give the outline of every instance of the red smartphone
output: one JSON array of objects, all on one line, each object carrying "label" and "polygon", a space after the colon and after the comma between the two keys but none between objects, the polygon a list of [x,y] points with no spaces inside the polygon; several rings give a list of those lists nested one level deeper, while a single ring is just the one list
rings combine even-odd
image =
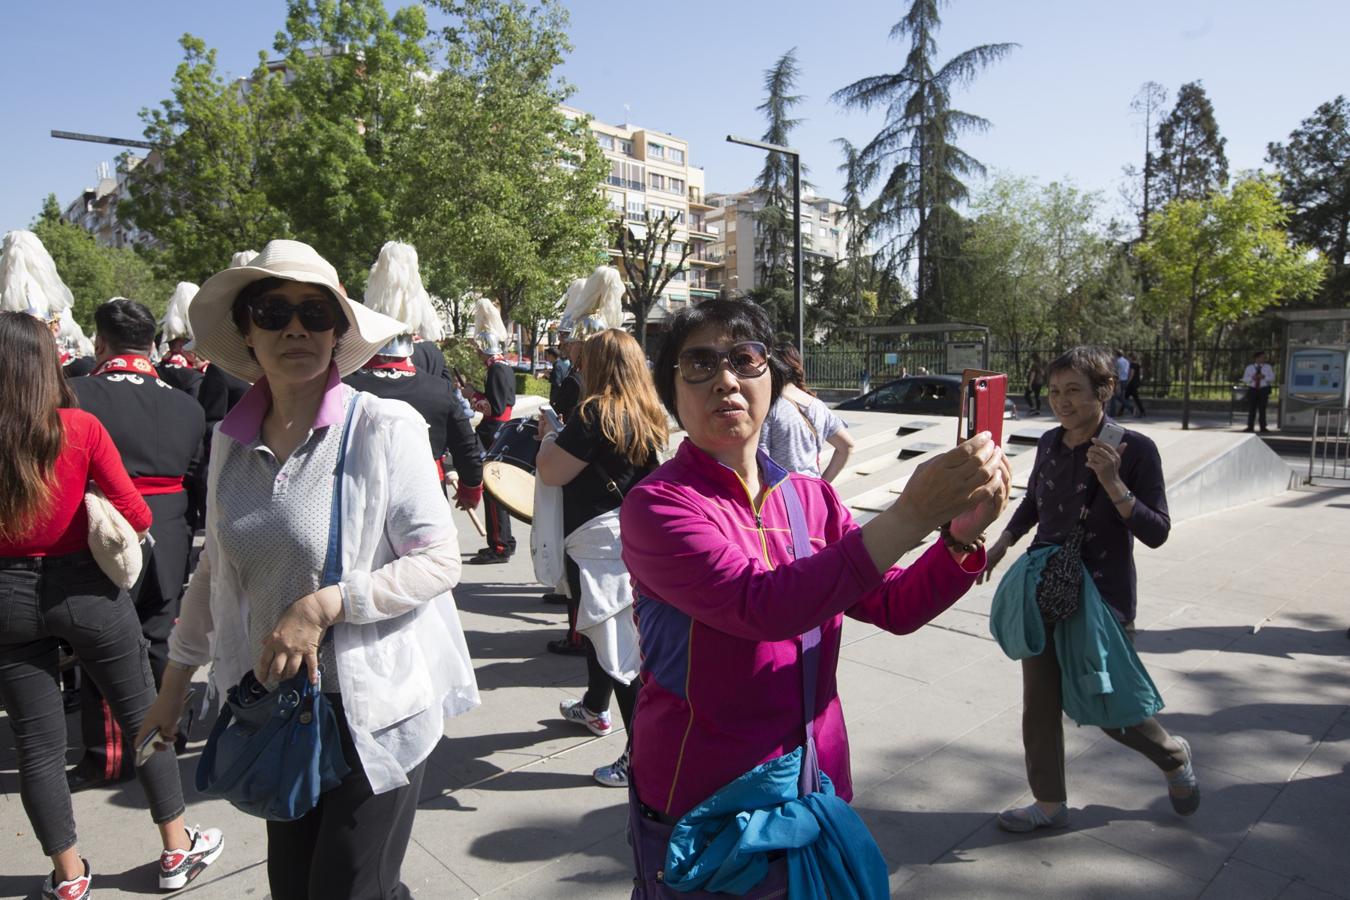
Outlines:
[{"label": "red smartphone", "polygon": [[967,370],[963,375],[963,383],[965,438],[988,430],[996,445],[1002,446],[1004,413],[1007,388],[1007,374],[977,370]]}]

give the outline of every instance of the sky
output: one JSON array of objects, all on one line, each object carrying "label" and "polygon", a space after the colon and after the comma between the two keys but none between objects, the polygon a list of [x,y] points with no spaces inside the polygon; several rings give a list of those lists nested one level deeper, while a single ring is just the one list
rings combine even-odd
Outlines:
[{"label": "sky", "polygon": [[[1162,83],[1172,99],[1183,82],[1201,79],[1212,101],[1233,172],[1262,166],[1268,142],[1281,141],[1320,104],[1350,90],[1349,5],[1345,0],[1288,0],[1283,5],[1239,0],[950,0],[938,38],[939,60],[982,43],[1015,42],[1022,45],[953,97],[953,106],[989,119],[989,132],[965,136],[958,144],[995,171],[1102,192],[1108,211],[1118,210],[1122,165],[1142,163],[1144,133],[1129,103],[1145,80]],[[576,89],[569,102],[602,120],[663,130],[690,141],[690,163],[705,168],[707,191],[729,192],[747,188],[763,163],[762,152],[724,142],[728,133],[758,137],[762,131],[763,72],[786,50],[797,47],[803,101],[794,112],[803,120],[792,136],[818,193],[838,198],[842,187],[836,137],[864,144],[881,125],[881,114],[849,111],[829,101],[830,93],[860,77],[899,70],[908,47],[887,37],[906,4],[897,0],[685,0],[679,3],[566,0],[574,49],[561,73]],[[97,165],[112,160],[118,148],[50,139],[54,129],[141,138],[139,112],[167,98],[183,32],[196,34],[218,50],[221,70],[246,75],[284,20],[284,0],[232,0],[228,3],[146,0],[130,5],[82,0],[8,0],[0,36],[0,231],[29,226],[45,195],[54,191],[63,206],[96,181]]]}]

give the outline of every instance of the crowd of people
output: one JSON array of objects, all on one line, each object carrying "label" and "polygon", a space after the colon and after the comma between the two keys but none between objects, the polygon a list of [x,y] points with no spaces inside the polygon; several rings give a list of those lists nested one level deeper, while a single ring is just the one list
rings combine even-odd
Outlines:
[{"label": "crowd of people", "polygon": [[[481,702],[453,595],[463,563],[452,507],[485,513],[485,544],[467,563],[502,564],[516,552],[509,507],[485,488],[484,458],[516,415],[515,381],[496,309],[482,299],[474,316],[484,389],[474,392],[437,349],[442,335],[408,245],[383,247],[360,302],[313,247],[281,239],[238,257],[200,286],[182,285],[160,322],[138,301],[115,297],[97,308],[91,363],[78,375],[57,345],[58,323],[72,300],[45,251],[26,233],[8,234],[0,263],[0,692],[17,744],[22,802],[52,869],[41,896],[72,900],[89,896],[92,868],[79,852],[70,793],[138,777],[160,838],[159,888],[182,889],[224,852],[221,830],[188,825],[175,753],[184,751],[195,672],[206,666],[212,697],[274,696],[306,682],[327,701],[345,766],[305,812],[266,820],[267,876],[273,898],[409,898],[400,876],[427,761],[451,718]],[[745,300],[712,300],[673,316],[653,363],[622,326],[619,279],[606,266],[571,286],[550,374],[550,409],[538,420],[532,553],[542,582],[568,609],[568,633],[548,649],[585,658],[586,692],[559,705],[561,718],[602,736],[611,732],[613,703],[627,733],[622,755],[593,774],[599,784],[627,790],[635,896],[888,896],[886,863],[852,807],[848,740],[836,680],[844,615],[908,635],[958,601],[1035,525],[1035,548],[1070,545],[1070,532],[1086,527],[1081,550],[1096,626],[1133,639],[1135,537],[1155,547],[1168,537],[1167,504],[1156,447],[1138,432],[1101,441],[1119,379],[1106,353],[1081,347],[1041,368],[1059,425],[1042,438],[1027,496],[987,553],[984,535],[1008,505],[1012,469],[987,432],[919,464],[890,508],[859,526],[833,487],[855,444],[843,422],[811,393],[794,347],[778,346],[766,313]],[[1061,714],[1077,709],[1060,684],[1076,678],[1073,633],[1035,616],[1035,652],[1024,657],[1026,767],[1035,804],[1000,814],[1000,825],[1016,832],[1068,824]],[[1193,813],[1200,800],[1188,744],[1159,725],[1149,708],[1130,721],[1098,724],[1161,768],[1176,812]],[[123,589],[96,550],[86,494],[95,486],[144,542],[140,576]],[[82,670],[81,762],[67,772],[61,664],[64,649]],[[770,814],[774,827],[748,827],[754,811]],[[910,565],[897,561],[936,536]]]}]

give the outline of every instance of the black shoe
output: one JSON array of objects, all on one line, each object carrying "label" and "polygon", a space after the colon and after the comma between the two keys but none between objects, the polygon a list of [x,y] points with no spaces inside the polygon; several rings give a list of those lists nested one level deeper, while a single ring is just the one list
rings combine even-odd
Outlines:
[{"label": "black shoe", "polygon": [[100,767],[90,764],[87,760],[83,760],[78,764],[65,772],[66,778],[69,790],[72,794],[95,788],[107,787],[131,780],[136,776],[133,767],[127,763],[123,764],[120,776],[115,779],[105,779]]},{"label": "black shoe", "polygon": [[483,548],[476,554],[467,561],[469,564],[480,565],[505,563],[510,560],[511,554],[498,551],[491,548]]},{"label": "black shoe", "polygon": [[1267,434],[1271,433],[1270,429],[1266,428],[1261,428],[1260,431],[1261,434]]},{"label": "black shoe", "polygon": [[542,597],[542,602],[550,604],[561,604],[565,605],[568,601],[568,596],[554,592],[544,593]]},{"label": "black shoe", "polygon": [[574,656],[585,656],[585,650],[584,645],[580,642],[573,643],[565,638],[549,641],[546,646],[549,652],[561,655]]},{"label": "black shoe", "polygon": [[1243,429],[1244,434],[1245,433],[1251,433],[1255,430],[1251,427],[1250,427]]}]

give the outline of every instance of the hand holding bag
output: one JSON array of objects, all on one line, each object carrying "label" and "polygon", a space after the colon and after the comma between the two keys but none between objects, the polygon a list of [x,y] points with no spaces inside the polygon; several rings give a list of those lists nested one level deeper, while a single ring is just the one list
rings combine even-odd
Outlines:
[{"label": "hand holding bag", "polygon": [[[196,772],[196,789],[204,795],[222,797],[244,813],[275,821],[297,820],[313,809],[322,793],[337,786],[350,770],[342,753],[336,715],[320,689],[304,669],[269,693],[250,670],[230,692],[203,751]],[[329,538],[321,586],[337,585],[341,578],[341,487],[351,421],[356,399],[350,401],[335,470]],[[322,637],[325,642],[332,639],[331,629]]]},{"label": "hand holding bag", "polygon": [[140,537],[127,520],[116,508],[97,485],[90,481],[83,497],[88,519],[88,545],[95,562],[114,584],[128,591],[139,578],[143,565],[143,558]]},{"label": "hand holding bag", "polygon": [[1061,547],[1049,556],[1037,585],[1036,594],[1037,604],[1046,623],[1052,625],[1070,618],[1080,609],[1084,568],[1082,562],[1082,546],[1086,533],[1086,522],[1090,507],[1096,493],[1097,482],[1094,476],[1085,493],[1083,508],[1077,521]]}]

